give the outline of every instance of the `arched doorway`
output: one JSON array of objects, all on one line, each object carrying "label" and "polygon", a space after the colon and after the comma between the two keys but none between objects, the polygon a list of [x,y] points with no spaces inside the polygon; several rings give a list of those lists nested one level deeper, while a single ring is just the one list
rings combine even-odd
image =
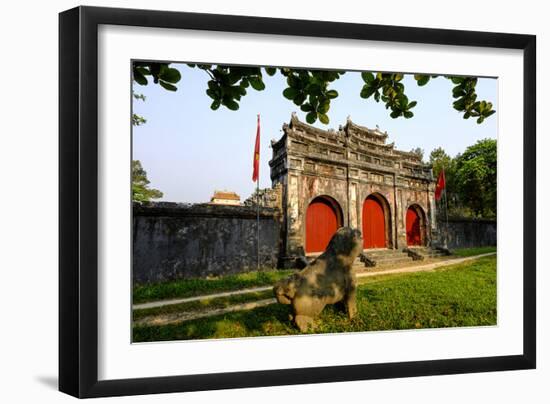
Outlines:
[{"label": "arched doorway", "polygon": [[306,218],[305,251],[309,253],[316,252],[324,252],[332,236],[341,225],[341,212],[338,203],[330,197],[316,197],[308,206],[306,214]]},{"label": "arched doorway", "polygon": [[422,209],[417,205],[413,205],[408,208],[406,215],[406,226],[407,246],[420,246],[424,245],[425,236],[425,230],[424,217]]},{"label": "arched doorway", "polygon": [[369,195],[366,199],[363,205],[362,218],[362,224],[364,247],[365,249],[372,248],[383,248],[387,247],[387,229],[385,209],[381,198],[374,195]]}]

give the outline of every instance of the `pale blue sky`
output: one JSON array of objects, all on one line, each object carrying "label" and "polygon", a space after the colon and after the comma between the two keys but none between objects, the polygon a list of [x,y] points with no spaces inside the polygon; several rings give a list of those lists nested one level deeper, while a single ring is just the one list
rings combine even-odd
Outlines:
[{"label": "pale blue sky", "polygon": [[[281,138],[283,123],[289,122],[292,111],[297,112],[300,119],[305,122],[305,113],[281,95],[286,85],[286,79],[278,73],[273,78],[264,74],[265,90],[258,92],[249,87],[247,95],[241,99],[239,111],[231,111],[222,106],[217,112],[210,109],[211,100],[205,93],[208,77],[205,72],[182,65],[172,64],[183,74],[177,92],[171,92],[151,83],[146,86],[134,85],[134,92],[146,95],[146,101],[134,100],[134,112],[145,117],[147,124],[133,128],[133,159],[141,160],[152,186],[165,194],[161,200],[179,202],[208,202],[215,189],[236,191],[244,201],[254,190],[256,185],[251,181],[253,152],[256,130],[256,114],[261,114],[260,188],[271,187],[268,162],[271,158],[270,140]],[[391,118],[383,103],[376,103],[373,99],[365,100],[358,96],[363,83],[359,73],[349,72],[330,86],[339,92],[339,97],[333,100],[329,112],[330,122],[328,126],[317,122],[315,126],[326,129],[345,124],[348,114],[355,123],[373,128],[377,125],[389,134],[388,142],[395,142],[396,148],[407,151],[417,147],[424,149],[426,159],[432,150],[440,146],[453,156],[483,138],[497,138],[497,81],[493,79],[479,79],[477,87],[478,98],[493,102],[496,113],[479,126],[474,119],[465,120],[452,107],[451,82],[443,77],[432,79],[425,87],[418,87],[410,74],[403,80],[409,100],[418,100],[412,119]]]}]

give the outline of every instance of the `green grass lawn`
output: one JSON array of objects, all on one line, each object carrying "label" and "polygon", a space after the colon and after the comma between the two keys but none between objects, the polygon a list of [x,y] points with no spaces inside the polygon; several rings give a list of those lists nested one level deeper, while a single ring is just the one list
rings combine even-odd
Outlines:
[{"label": "green grass lawn", "polygon": [[133,304],[137,304],[152,301],[176,298],[182,298],[210,294],[220,292],[250,288],[261,286],[272,285],[278,280],[286,277],[291,274],[294,270],[272,270],[257,271],[211,278],[197,278],[146,284],[134,286],[133,291]]},{"label": "green grass lawn", "polygon": [[453,255],[456,256],[461,257],[465,257],[488,253],[496,252],[498,247],[494,246],[489,246],[487,247],[482,247],[468,248],[456,249],[452,250]]},{"label": "green grass lawn", "polygon": [[[348,320],[343,308],[337,305],[327,306],[319,318],[317,328],[313,333],[324,333],[425,328],[496,325],[496,255],[465,263],[427,272],[375,276],[360,279],[357,296],[358,314],[352,321]],[[133,342],[193,339],[243,337],[274,335],[289,335],[301,333],[289,322],[290,307],[286,305],[275,304],[247,311],[235,312],[217,316],[188,321],[174,325],[133,327]]]}]

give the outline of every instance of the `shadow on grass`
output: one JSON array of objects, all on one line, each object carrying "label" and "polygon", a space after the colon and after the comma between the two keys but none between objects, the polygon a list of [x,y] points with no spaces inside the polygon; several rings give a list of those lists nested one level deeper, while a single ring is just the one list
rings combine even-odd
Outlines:
[{"label": "shadow on grass", "polygon": [[290,306],[277,304],[256,308],[249,311],[236,312],[169,325],[161,326],[152,326],[134,327],[133,334],[133,342],[177,340],[215,338],[230,338],[250,336],[295,334],[299,332],[291,326],[289,319],[291,312]]}]

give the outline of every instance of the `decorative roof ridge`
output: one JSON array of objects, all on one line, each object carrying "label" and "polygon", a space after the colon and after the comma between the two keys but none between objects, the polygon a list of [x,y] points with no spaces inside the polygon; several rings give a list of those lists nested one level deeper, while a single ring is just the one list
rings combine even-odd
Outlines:
[{"label": "decorative roof ridge", "polygon": [[341,124],[338,131],[333,128],[325,129],[318,128],[302,121],[297,116],[296,112],[292,112],[291,117],[290,124],[283,124],[283,129],[290,128],[295,127],[293,126],[304,128],[313,132],[320,133],[320,134],[338,136],[342,131],[347,132],[347,128],[351,128],[357,130],[361,132],[366,132],[367,135],[375,137],[385,141],[389,136],[387,132],[382,132],[378,127],[374,129],[359,125],[353,122],[349,116],[347,118],[346,123],[343,127]]},{"label": "decorative roof ridge", "polygon": [[397,153],[406,156],[413,157],[419,161],[422,162],[422,160],[418,154],[414,152],[400,150],[398,149],[394,149]]},{"label": "decorative roof ridge", "polygon": [[367,144],[391,150],[396,150],[395,147],[395,142],[389,143],[378,143],[374,141],[366,139],[361,138],[356,135],[351,134],[349,137],[351,138],[351,137]]},{"label": "decorative roof ridge", "polygon": [[382,132],[378,127],[374,129],[369,128],[365,126],[359,125],[355,123],[352,121],[350,116],[348,116],[346,122],[346,124],[343,129],[345,130],[348,128],[350,128],[365,132],[369,135],[371,135],[379,138],[384,140],[388,138],[388,133],[386,132]]},{"label": "decorative roof ridge", "polygon": [[[395,142],[385,144],[386,140],[389,136],[387,132],[382,132],[379,128],[373,129],[363,126],[357,124],[352,121],[350,116],[347,117],[345,126],[340,126],[338,131],[331,129],[327,130],[321,129],[301,121],[297,116],[296,112],[292,112],[290,122],[283,124],[283,131],[286,135],[288,128],[292,129],[294,127],[303,128],[310,132],[327,136],[332,136],[337,138],[344,132],[347,138],[354,136],[353,137],[363,142],[392,151],[393,154],[414,158],[415,162],[409,162],[411,163],[421,165],[426,165],[416,153],[400,150],[395,147]],[[371,142],[367,139],[362,139],[358,136],[348,132],[348,129],[354,129],[361,132],[366,132],[367,135],[383,140],[384,143]],[[361,149],[368,152],[373,153],[371,150],[364,149],[359,146],[356,151],[361,151]],[[276,142],[272,142],[272,145],[279,143],[282,139]]]},{"label": "decorative roof ridge", "polygon": [[283,124],[283,130],[287,128],[299,127],[304,128],[309,131],[327,136],[331,136],[338,137],[340,132],[332,128],[327,129],[327,130],[315,127],[300,120],[297,115],[296,112],[292,112],[291,117],[290,124]]}]

